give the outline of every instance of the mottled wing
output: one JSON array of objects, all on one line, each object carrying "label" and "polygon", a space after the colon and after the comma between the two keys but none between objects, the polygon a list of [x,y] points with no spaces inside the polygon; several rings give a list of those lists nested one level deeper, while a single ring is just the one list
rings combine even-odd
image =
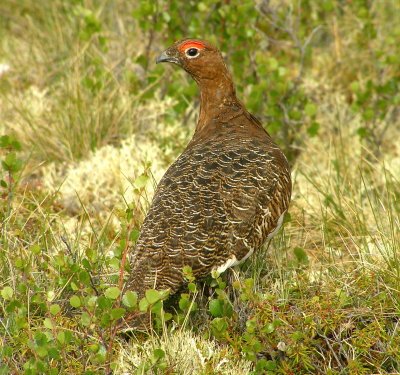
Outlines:
[{"label": "mottled wing", "polygon": [[225,203],[225,209],[228,219],[230,231],[230,245],[231,253],[227,263],[217,264],[221,272],[226,269],[225,265],[229,266],[234,265],[247,258],[252,252],[263,244],[268,237],[280,224],[279,220],[284,214],[289,204],[291,191],[291,185],[287,162],[280,150],[270,140],[248,139],[243,139],[241,148],[236,152],[232,154],[232,172],[226,176],[221,194]]}]

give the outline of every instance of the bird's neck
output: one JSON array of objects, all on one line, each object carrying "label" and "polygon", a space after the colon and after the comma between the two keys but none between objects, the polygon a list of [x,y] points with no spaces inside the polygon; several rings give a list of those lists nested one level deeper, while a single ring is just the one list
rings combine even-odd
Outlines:
[{"label": "bird's neck", "polygon": [[198,123],[196,128],[196,132],[208,126],[213,120],[217,120],[223,112],[225,113],[236,104],[241,105],[241,104],[237,98],[235,88],[231,78],[228,72],[225,74],[221,74],[216,80],[210,80],[198,81],[198,85],[200,90],[200,111]]}]

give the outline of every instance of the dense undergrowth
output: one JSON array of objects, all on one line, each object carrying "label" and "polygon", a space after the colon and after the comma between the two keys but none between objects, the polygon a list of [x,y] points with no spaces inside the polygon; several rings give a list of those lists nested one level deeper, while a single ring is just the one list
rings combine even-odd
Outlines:
[{"label": "dense undergrowth", "polygon": [[[392,374],[400,372],[400,195],[399,92],[400,70],[400,13],[397,1],[371,2],[366,0],[257,2],[250,1],[150,2],[59,0],[44,2],[6,0],[0,3],[0,357],[0,374],[193,374]],[[187,143],[195,124],[197,107],[196,88],[183,71],[153,64],[157,54],[176,40],[188,36],[212,39],[223,50],[238,87],[238,95],[251,111],[260,118],[288,156],[293,168],[294,189],[292,205],[284,228],[275,239],[240,268],[199,283],[187,268],[188,289],[171,298],[158,291],[149,291],[143,301],[123,289],[130,263],[125,259],[136,240],[156,182]],[[122,333],[138,309],[152,311],[155,329],[147,334]]]}]

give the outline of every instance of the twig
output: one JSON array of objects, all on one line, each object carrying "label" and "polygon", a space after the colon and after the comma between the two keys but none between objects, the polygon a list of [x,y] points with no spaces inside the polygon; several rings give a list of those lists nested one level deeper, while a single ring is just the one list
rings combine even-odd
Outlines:
[{"label": "twig", "polygon": [[[133,215],[128,227],[126,234],[126,241],[122,256],[119,274],[119,289],[121,293],[116,301],[116,308],[120,307],[122,294],[124,277],[125,267],[127,256],[128,251],[130,248],[130,234],[134,228],[135,222],[135,215]],[[107,352],[106,368],[105,373],[110,375],[112,372],[110,368],[111,362],[111,355],[115,337],[119,327],[119,325],[116,321],[116,325],[110,327],[110,337]]]},{"label": "twig", "polygon": [[329,340],[325,335],[321,334],[318,335],[323,338],[327,344],[330,350],[330,351],[334,357],[337,362],[338,366],[340,366],[342,370],[343,369],[345,368],[341,362],[339,358],[336,354],[336,353],[331,344]]},{"label": "twig", "polygon": [[73,259],[75,262],[75,257],[69,244],[64,236],[61,236],[61,239],[62,241],[65,245],[67,249],[69,254]]}]

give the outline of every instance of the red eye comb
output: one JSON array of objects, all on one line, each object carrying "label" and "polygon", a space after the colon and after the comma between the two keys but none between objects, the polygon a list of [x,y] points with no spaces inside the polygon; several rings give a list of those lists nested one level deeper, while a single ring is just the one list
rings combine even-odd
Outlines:
[{"label": "red eye comb", "polygon": [[179,49],[181,51],[183,51],[189,48],[196,48],[201,49],[205,48],[205,46],[204,44],[200,42],[190,41],[191,42],[187,42],[180,46]]}]

